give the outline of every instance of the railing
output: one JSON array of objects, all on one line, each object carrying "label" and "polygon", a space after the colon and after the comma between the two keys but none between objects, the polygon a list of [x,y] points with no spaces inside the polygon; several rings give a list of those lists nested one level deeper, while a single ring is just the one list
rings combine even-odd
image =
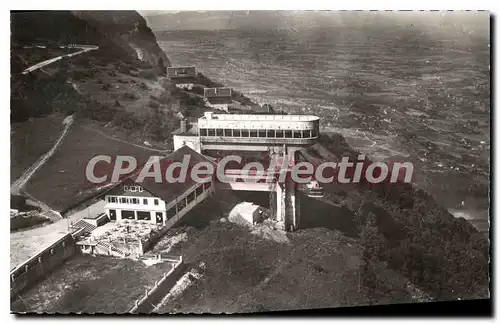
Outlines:
[{"label": "railing", "polygon": [[86,220],[82,219],[80,220],[74,224],[72,226],[73,229],[83,228],[85,230],[90,233],[91,232],[96,229],[97,226],[94,225],[87,222]]},{"label": "railing", "polygon": [[[319,117],[311,115],[265,115],[243,114],[213,114],[211,118],[212,120],[233,121],[312,121],[319,120]],[[206,117],[204,116],[199,119],[206,119]]]},{"label": "railing", "polygon": [[11,288],[11,298],[23,291],[25,289],[37,282],[38,280],[51,271],[73,255],[75,251],[75,242],[72,234],[68,233],[50,245],[44,248],[24,262],[11,270],[10,274]]},{"label": "railing", "polygon": [[171,289],[175,285],[178,274],[182,271],[181,265],[183,265],[183,260],[182,256],[174,257],[176,256],[169,256],[168,261],[174,261],[173,267],[166,273],[164,273],[162,277],[159,281],[155,282],[151,289],[146,291],[144,296],[140,299],[135,301],[133,308],[128,312],[133,313],[145,313],[151,310],[156,306],[152,303],[158,303],[166,293],[163,295],[163,290]]},{"label": "railing", "polygon": [[125,257],[129,254],[124,251],[118,248],[117,248],[111,244],[109,244],[106,242],[98,240],[95,241],[97,245],[102,247],[106,249],[111,252],[114,252],[118,254],[122,257]]}]

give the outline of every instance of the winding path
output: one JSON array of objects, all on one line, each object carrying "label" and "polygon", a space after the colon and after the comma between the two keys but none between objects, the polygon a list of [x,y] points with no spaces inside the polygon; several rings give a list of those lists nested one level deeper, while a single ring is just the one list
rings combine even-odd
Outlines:
[{"label": "winding path", "polygon": [[60,46],[60,48],[80,48],[81,50],[76,52],[59,56],[40,62],[30,67],[29,67],[22,72],[22,74],[27,74],[32,72],[45,66],[53,63],[60,60],[65,57],[71,57],[85,53],[90,51],[99,49],[99,47],[95,45],[78,45],[70,46],[72,45],[68,45],[66,46]]},{"label": "winding path", "polygon": [[158,149],[151,147],[134,143],[117,138],[109,135],[92,127],[86,126],[80,126],[83,128],[97,133],[101,135],[102,136],[115,141],[134,146],[145,149],[151,151],[166,154],[172,153],[174,151],[167,149]]},{"label": "winding path", "polygon": [[[20,176],[11,186],[11,192],[17,195],[33,175],[53,154],[64,138],[73,123],[73,116],[67,116],[64,120],[65,127],[59,138],[51,149],[47,153],[43,155]],[[60,60],[64,57],[73,57],[90,51],[99,49],[99,47],[95,45],[82,45],[74,44],[72,45],[61,45],[60,48],[78,48],[82,50],[72,53],[59,56],[40,62],[29,67],[22,72],[23,74],[27,74],[55,62]],[[39,47],[46,48],[42,46],[36,46]]]},{"label": "winding path", "polygon": [[11,186],[11,192],[15,194],[19,194],[21,190],[38,169],[52,156],[68,132],[73,123],[73,117],[72,115],[65,118],[63,122],[65,124],[65,128],[58,139],[54,145],[47,153],[43,155],[22,174]]}]

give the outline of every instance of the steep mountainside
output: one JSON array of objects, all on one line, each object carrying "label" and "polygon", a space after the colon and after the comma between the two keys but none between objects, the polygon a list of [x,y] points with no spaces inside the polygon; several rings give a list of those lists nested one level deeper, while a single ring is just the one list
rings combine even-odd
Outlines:
[{"label": "steep mountainside", "polygon": [[158,66],[161,59],[163,66],[170,66],[169,60],[157,45],[155,37],[146,23],[143,17],[134,11],[57,11],[53,12],[35,11],[28,12],[13,12],[11,16],[12,36],[11,35],[12,44],[49,43],[58,45],[72,43],[97,45],[107,50],[113,50],[118,52],[119,48],[132,57],[135,57],[154,66]]},{"label": "steep mountainside", "polygon": [[117,45],[121,46],[129,53],[131,48],[134,51],[130,54],[136,54],[139,59],[148,63],[154,66],[170,66],[170,62],[164,52],[161,50],[156,42],[156,39],[150,28],[148,27],[144,18],[135,11],[74,11],[73,14],[93,26],[104,35],[110,39],[117,41]]},{"label": "steep mountainside", "polygon": [[[167,57],[159,48],[152,33],[141,16],[135,12],[75,12],[63,11],[47,12],[40,11],[36,12],[13,12],[11,16],[11,42],[12,46],[11,57],[11,110],[13,122],[23,121],[31,117],[39,117],[55,111],[72,114],[89,99],[81,96],[69,82],[86,78],[97,79],[104,69],[115,70],[129,67],[149,69],[153,75],[161,75],[170,63]],[[83,58],[77,57],[65,59],[49,65],[46,69],[25,75],[19,72],[38,62],[63,54],[59,46],[68,44],[99,45],[99,50],[85,54]],[[40,45],[44,48],[24,48],[33,45]],[[79,73],[84,75],[74,76]]]}]

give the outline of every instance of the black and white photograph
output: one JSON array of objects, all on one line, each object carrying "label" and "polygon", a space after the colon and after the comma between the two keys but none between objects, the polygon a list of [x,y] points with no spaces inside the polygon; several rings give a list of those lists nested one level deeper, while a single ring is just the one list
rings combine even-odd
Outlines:
[{"label": "black and white photograph", "polygon": [[76,314],[209,314],[266,315],[323,313],[356,314],[377,312],[388,315],[408,312],[492,314],[491,303],[491,178],[492,97],[490,88],[492,15],[489,11],[219,10],[27,10],[10,12],[10,312],[17,315]]}]

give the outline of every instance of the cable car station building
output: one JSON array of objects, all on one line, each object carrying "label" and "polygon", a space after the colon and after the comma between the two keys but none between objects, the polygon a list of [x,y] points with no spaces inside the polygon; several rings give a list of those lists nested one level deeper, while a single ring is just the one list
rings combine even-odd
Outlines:
[{"label": "cable car station building", "polygon": [[[186,121],[181,121],[181,128],[173,133],[175,150],[188,146],[199,153],[211,155],[214,151],[218,157],[225,151],[230,152],[261,152],[268,155],[269,160],[283,161],[284,154],[289,160],[290,164],[278,172],[289,172],[288,166],[295,163],[297,151],[314,144],[319,136],[319,117],[310,115],[261,115],[239,114],[215,114],[207,111],[197,122],[188,125]],[[293,230],[297,228],[300,218],[298,204],[297,185],[287,176],[285,183],[257,183],[244,181],[252,176],[242,174],[241,170],[236,169],[224,170],[233,180],[229,183],[216,183],[216,190],[268,191],[273,193],[270,203],[276,207],[276,218],[285,230]],[[276,176],[268,173],[269,177]]]}]

